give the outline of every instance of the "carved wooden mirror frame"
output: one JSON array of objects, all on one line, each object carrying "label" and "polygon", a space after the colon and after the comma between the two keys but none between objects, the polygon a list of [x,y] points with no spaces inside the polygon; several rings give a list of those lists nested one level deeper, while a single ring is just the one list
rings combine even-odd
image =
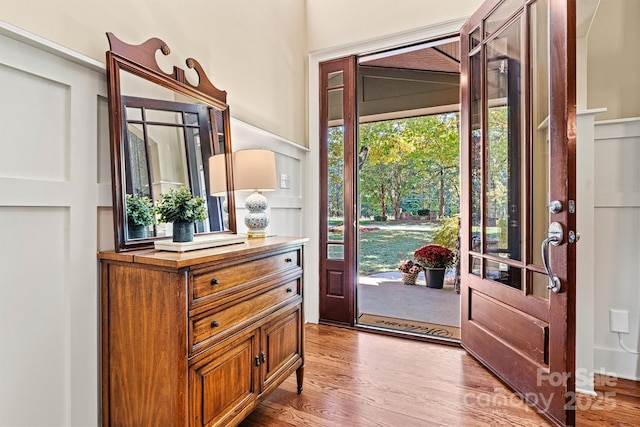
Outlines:
[{"label": "carved wooden mirror frame", "polygon": [[[186,60],[187,67],[194,70],[198,78],[198,85],[193,85],[187,80],[184,70],[175,66],[171,74],[164,73],[154,57],[159,49],[166,56],[171,52],[166,42],[153,37],[140,45],[130,45],[121,41],[111,33],[106,33],[111,49],[106,52],[113,197],[113,209],[116,252],[152,248],[154,240],[171,238],[162,225],[147,226],[151,236],[139,238],[131,238],[127,226],[126,195],[144,193],[132,183],[132,172],[127,170],[127,165],[133,165],[130,154],[131,121],[127,120],[127,114],[145,104],[151,111],[173,114],[177,117],[186,117],[189,112],[172,110],[161,111],[169,104],[173,105],[192,106],[200,112],[199,119],[191,119],[196,125],[191,126],[196,142],[195,147],[189,145],[194,137],[184,137],[182,151],[184,159],[174,156],[179,163],[186,166],[185,177],[193,194],[203,197],[207,203],[209,216],[200,229],[196,225],[196,234],[206,234],[216,232],[236,233],[236,223],[233,190],[233,174],[229,108],[226,102],[226,92],[218,89],[210,82],[198,61],[192,58]],[[171,126],[175,123],[154,123],[141,120],[136,124],[144,135],[143,142],[138,141],[137,151],[143,153],[143,158],[135,163],[146,169],[147,176],[153,178],[152,156],[157,163],[157,152],[155,157],[151,154],[147,138],[147,128],[153,125]],[[153,99],[142,97],[131,97],[129,93],[123,93],[123,79],[145,87],[165,91],[171,99]],[[163,185],[148,178],[145,188],[154,203],[159,200]],[[213,188],[209,188],[211,174],[215,172],[225,191],[212,195]],[[209,171],[209,156],[223,154],[215,164],[224,166],[226,171]],[[190,162],[197,157],[199,161],[196,166]],[[182,131],[173,129],[171,133],[178,134]],[[144,110],[140,108],[141,116],[145,117]],[[176,125],[185,129],[190,125]],[[181,142],[171,143],[179,147]]]}]

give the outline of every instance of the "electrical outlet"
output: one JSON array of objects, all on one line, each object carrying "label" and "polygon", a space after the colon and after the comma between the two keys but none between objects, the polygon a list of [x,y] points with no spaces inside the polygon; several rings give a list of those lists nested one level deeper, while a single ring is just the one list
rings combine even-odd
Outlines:
[{"label": "electrical outlet", "polygon": [[286,189],[290,188],[290,179],[288,175],[283,173],[281,173],[280,176],[280,188]]},{"label": "electrical outlet", "polygon": [[610,327],[610,332],[629,333],[629,311],[625,310],[610,309],[609,317]]}]

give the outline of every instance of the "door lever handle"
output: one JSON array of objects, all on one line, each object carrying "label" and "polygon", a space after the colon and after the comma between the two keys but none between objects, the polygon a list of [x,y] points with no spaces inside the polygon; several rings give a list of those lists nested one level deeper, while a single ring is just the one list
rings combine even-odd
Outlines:
[{"label": "door lever handle", "polygon": [[557,222],[553,222],[549,226],[547,238],[543,239],[541,250],[542,259],[544,268],[549,279],[548,289],[555,293],[559,292],[561,288],[561,282],[559,278],[553,274],[549,259],[549,246],[552,245],[557,246],[561,244],[563,239],[563,230],[561,225]]}]

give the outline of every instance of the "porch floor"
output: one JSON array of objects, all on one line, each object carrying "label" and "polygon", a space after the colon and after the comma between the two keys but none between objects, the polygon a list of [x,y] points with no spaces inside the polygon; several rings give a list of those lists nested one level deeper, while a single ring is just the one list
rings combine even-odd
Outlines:
[{"label": "porch floor", "polygon": [[410,320],[454,326],[460,327],[460,295],[454,291],[452,273],[447,274],[443,289],[428,288],[425,284],[424,273],[420,273],[416,285],[406,285],[402,282],[401,273],[397,271],[380,273],[359,278],[358,292],[357,294],[359,314],[365,313]]}]

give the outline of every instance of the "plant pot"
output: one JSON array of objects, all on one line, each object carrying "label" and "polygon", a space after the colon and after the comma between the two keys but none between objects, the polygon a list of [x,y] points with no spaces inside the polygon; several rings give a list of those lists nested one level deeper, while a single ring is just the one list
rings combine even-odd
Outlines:
[{"label": "plant pot", "polygon": [[444,268],[425,268],[425,275],[426,283],[427,287],[432,288],[439,289],[443,288],[444,280],[446,269]]},{"label": "plant pot", "polygon": [[403,283],[406,285],[415,285],[418,274],[419,273],[408,273],[402,272]]},{"label": "plant pot", "polygon": [[147,227],[144,225],[128,223],[128,234],[127,238],[129,239],[133,239],[146,238],[147,236]]},{"label": "plant pot", "polygon": [[173,222],[173,242],[192,242],[194,237],[194,222]]}]

